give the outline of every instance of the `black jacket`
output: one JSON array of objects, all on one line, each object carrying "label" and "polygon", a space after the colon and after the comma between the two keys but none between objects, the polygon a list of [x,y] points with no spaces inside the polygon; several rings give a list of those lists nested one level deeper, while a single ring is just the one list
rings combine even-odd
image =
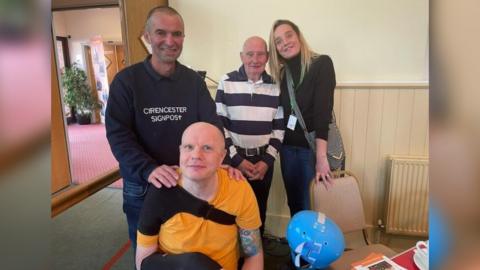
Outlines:
[{"label": "black jacket", "polygon": [[[334,91],[336,84],[335,73],[332,60],[328,55],[321,55],[313,59],[309,69],[300,85],[295,88],[295,96],[308,130],[316,132],[316,137],[326,140],[328,139],[328,132],[332,114],[334,101]],[[308,142],[306,141],[304,133],[300,125],[297,120],[295,131],[285,127],[285,135],[283,143],[287,145],[299,146],[309,148]],[[281,92],[280,96],[281,104],[284,109],[284,119],[286,125],[291,114],[291,107],[285,75],[281,82]],[[287,62],[292,74],[294,84],[297,85],[300,77],[300,55]]]}]

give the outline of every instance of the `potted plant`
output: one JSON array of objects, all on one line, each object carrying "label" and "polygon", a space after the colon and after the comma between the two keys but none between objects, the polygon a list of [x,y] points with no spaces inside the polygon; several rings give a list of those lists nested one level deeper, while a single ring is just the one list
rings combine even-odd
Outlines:
[{"label": "potted plant", "polygon": [[75,110],[77,121],[80,124],[90,124],[92,114],[96,109],[100,109],[102,105],[93,94],[90,86],[88,85],[86,73],[74,63],[71,68],[66,68],[62,76],[62,84],[65,90],[64,95],[64,102],[69,106]]}]

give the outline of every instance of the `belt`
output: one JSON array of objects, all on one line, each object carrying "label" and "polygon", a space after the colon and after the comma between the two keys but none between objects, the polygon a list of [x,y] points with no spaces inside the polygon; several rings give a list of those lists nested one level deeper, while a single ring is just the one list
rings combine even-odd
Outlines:
[{"label": "belt", "polygon": [[257,156],[261,155],[265,153],[268,146],[269,145],[264,145],[264,146],[253,148],[246,148],[236,147],[238,153],[239,153],[247,157],[253,156]]}]

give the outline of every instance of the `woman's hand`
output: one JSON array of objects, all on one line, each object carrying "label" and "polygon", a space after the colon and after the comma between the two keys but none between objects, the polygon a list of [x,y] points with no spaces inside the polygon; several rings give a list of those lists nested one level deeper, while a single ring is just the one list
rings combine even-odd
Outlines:
[{"label": "woman's hand", "polygon": [[327,141],[322,139],[317,138],[316,141],[316,171],[315,180],[318,181],[322,181],[328,191],[329,186],[333,185],[333,179],[327,157]]},{"label": "woman's hand", "polygon": [[333,179],[327,157],[326,155],[323,155],[319,157],[317,155],[316,167],[316,171],[315,180],[318,181],[322,181],[328,191],[329,186],[333,185]]}]

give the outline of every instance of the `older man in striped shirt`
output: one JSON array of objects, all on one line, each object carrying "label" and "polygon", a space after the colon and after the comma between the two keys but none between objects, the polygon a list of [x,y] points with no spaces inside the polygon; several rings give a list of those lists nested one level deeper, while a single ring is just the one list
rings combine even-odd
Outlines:
[{"label": "older man in striped shirt", "polygon": [[239,169],[247,178],[257,198],[262,223],[261,232],[263,236],[267,202],[272,179],[274,162],[282,143],[284,134],[283,111],[279,101],[280,89],[265,71],[265,66],[268,60],[267,43],[260,37],[252,36],[245,41],[240,57],[243,64],[239,69],[223,76],[219,84],[215,100],[218,114],[223,122],[226,139],[226,145],[228,149],[231,165]]}]

